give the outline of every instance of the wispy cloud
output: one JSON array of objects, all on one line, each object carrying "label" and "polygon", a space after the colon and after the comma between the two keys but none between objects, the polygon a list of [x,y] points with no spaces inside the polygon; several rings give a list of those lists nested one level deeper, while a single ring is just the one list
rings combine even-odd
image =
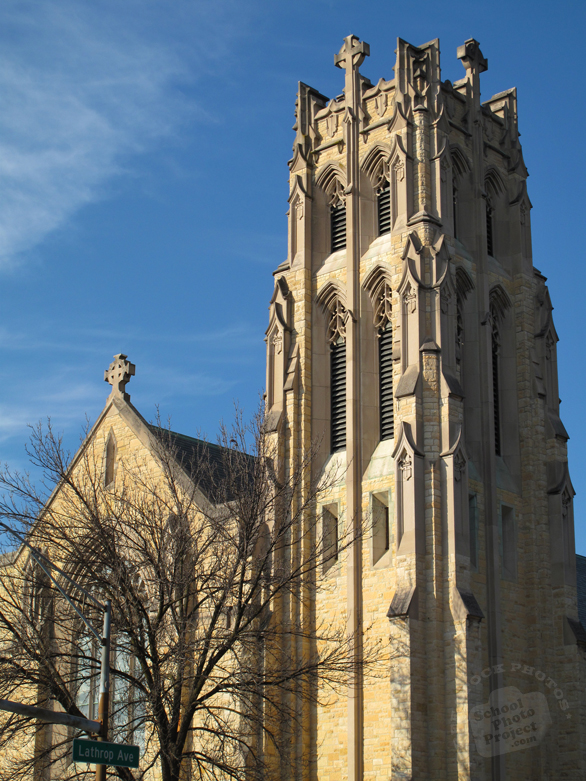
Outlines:
[{"label": "wispy cloud", "polygon": [[12,264],[54,230],[64,225],[82,206],[103,196],[111,179],[126,170],[133,155],[151,148],[158,140],[176,132],[185,120],[204,113],[182,88],[192,83],[206,62],[198,62],[198,41],[187,50],[184,31],[193,28],[206,35],[206,60],[220,56],[232,37],[238,33],[234,18],[221,29],[219,24],[232,6],[229,2],[202,0],[196,4],[177,0],[172,4],[159,0],[79,3],[74,0],[35,0],[31,4],[20,0],[5,0],[0,11],[0,90],[3,96],[0,144],[0,267]]}]

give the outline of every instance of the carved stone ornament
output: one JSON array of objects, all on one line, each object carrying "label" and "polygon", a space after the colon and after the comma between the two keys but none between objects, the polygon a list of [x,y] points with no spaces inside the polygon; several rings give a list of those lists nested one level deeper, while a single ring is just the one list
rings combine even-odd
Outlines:
[{"label": "carved stone ornament", "polygon": [[572,500],[572,498],[569,492],[565,490],[562,496],[562,516],[565,520],[568,516],[570,507]]},{"label": "carved stone ornament", "polygon": [[456,481],[460,481],[464,472],[466,464],[466,460],[459,450],[454,457],[453,467],[454,469],[454,477]]},{"label": "carved stone ornament", "polygon": [[403,474],[403,479],[406,481],[410,480],[412,476],[412,458],[410,454],[405,451],[399,460],[398,464]]},{"label": "carved stone ornament", "polygon": [[275,354],[281,354],[283,347],[283,335],[278,331],[274,333],[272,338],[272,342]]},{"label": "carved stone ornament", "polygon": [[550,331],[548,331],[545,341],[545,352],[547,360],[551,360],[553,355],[553,351],[555,346],[555,341]]},{"label": "carved stone ornament", "polygon": [[393,169],[394,167],[395,174],[397,181],[402,182],[404,179],[405,173],[405,169],[404,164],[402,160],[397,160],[394,164]]},{"label": "carved stone ornament", "polygon": [[385,281],[379,290],[376,297],[374,315],[374,326],[378,329],[384,329],[391,320],[392,310],[392,290],[389,284]]},{"label": "carved stone ornament", "polygon": [[376,169],[373,180],[377,194],[388,186],[390,179],[390,173],[388,161],[382,159]]},{"label": "carved stone ornament", "polygon": [[295,212],[297,220],[301,220],[303,217],[304,212],[303,205],[302,201],[299,199],[297,199],[295,205]]},{"label": "carved stone ornament", "polygon": [[448,170],[450,166],[446,157],[444,156],[441,161],[440,168],[440,177],[442,182],[446,182],[448,177]]},{"label": "carved stone ornament", "polygon": [[135,365],[126,360],[127,356],[123,354],[117,354],[107,370],[104,373],[104,380],[112,386],[112,392],[122,396],[126,395],[125,388],[131,377],[135,375]]},{"label": "carved stone ornament", "polygon": [[405,308],[405,312],[408,314],[412,314],[416,311],[417,307],[417,293],[410,284],[408,284],[403,295],[403,297]]},{"label": "carved stone ornament", "polygon": [[338,114],[332,113],[326,118],[326,122],[327,134],[330,139],[336,134],[338,127]]},{"label": "carved stone ornament", "polygon": [[385,113],[387,108],[388,102],[388,97],[386,93],[381,92],[376,96],[375,103],[377,113],[381,118]]},{"label": "carved stone ornament", "polygon": [[329,200],[329,205],[334,208],[339,206],[344,205],[346,196],[344,191],[344,187],[338,178],[335,178],[333,186],[329,192],[330,197]]},{"label": "carved stone ornament", "polygon": [[340,338],[345,340],[346,334],[346,322],[348,314],[346,309],[340,301],[337,298],[331,310],[330,319],[328,327],[328,340],[331,344],[337,342]]},{"label": "carved stone ornament", "polygon": [[442,314],[447,314],[449,310],[449,305],[452,298],[452,293],[448,288],[444,286],[441,290],[440,295],[440,305]]}]

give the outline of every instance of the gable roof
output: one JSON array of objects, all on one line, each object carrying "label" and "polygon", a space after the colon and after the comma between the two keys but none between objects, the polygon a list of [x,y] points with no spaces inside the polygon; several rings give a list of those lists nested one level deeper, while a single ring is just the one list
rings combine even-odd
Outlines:
[{"label": "gable roof", "polygon": [[183,471],[191,477],[211,502],[216,503],[230,500],[234,498],[238,489],[253,480],[256,457],[236,449],[228,448],[150,424],[149,429],[156,438],[171,450],[172,455]]}]

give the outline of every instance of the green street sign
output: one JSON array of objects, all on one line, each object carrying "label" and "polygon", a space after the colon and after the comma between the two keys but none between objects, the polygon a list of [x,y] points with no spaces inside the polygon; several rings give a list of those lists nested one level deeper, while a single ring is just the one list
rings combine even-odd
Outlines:
[{"label": "green street sign", "polygon": [[139,766],[139,746],[134,746],[117,744],[93,740],[75,738],[73,741],[73,762],[114,766],[115,767],[125,767],[137,769]]}]

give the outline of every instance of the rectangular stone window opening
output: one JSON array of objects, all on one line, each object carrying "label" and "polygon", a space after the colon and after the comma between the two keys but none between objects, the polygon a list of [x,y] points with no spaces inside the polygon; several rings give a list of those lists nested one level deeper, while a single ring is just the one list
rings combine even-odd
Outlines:
[{"label": "rectangular stone window opening", "polygon": [[339,545],[338,509],[336,505],[331,505],[322,509],[323,561],[323,567],[325,573],[338,561]]},{"label": "rectangular stone window opening", "polygon": [[346,248],[346,207],[344,203],[339,205],[330,207],[331,225],[331,251],[334,252]]},{"label": "rectangular stone window opening", "polygon": [[371,509],[372,515],[372,547],[373,565],[377,563],[382,557],[386,553],[390,550],[390,524],[388,500],[386,496],[380,495],[372,495]]},{"label": "rectangular stone window opening", "polygon": [[393,336],[391,323],[387,322],[386,327],[379,332],[379,391],[380,413],[380,440],[394,439],[394,404],[393,381]]},{"label": "rectangular stone window opening", "polygon": [[390,192],[390,184],[386,182],[385,186],[380,189],[377,194],[377,206],[378,228],[378,235],[381,236],[391,232],[391,215]]},{"label": "rectangular stone window opening", "polygon": [[494,213],[491,204],[487,201],[486,208],[486,230],[487,250],[487,254],[494,257]]},{"label": "rectangular stone window opening", "polygon": [[331,345],[330,358],[331,414],[331,453],[344,450],[346,446],[346,344],[341,337]]},{"label": "rectangular stone window opening", "polygon": [[501,505],[500,522],[500,540],[501,556],[502,576],[506,579],[515,580],[517,576],[517,565],[516,534],[514,508],[505,505]]}]

